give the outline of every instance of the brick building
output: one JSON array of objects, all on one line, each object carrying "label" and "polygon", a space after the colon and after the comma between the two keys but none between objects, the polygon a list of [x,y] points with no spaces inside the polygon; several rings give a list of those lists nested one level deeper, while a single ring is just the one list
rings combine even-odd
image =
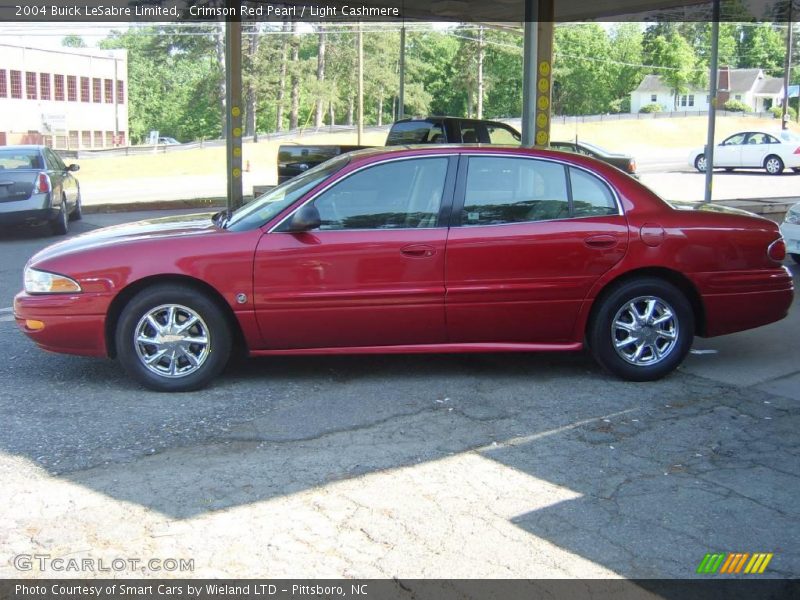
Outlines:
[{"label": "brick building", "polygon": [[115,147],[128,144],[127,51],[77,48],[43,49],[0,43],[0,145],[31,143],[43,143],[58,149],[94,149]]}]

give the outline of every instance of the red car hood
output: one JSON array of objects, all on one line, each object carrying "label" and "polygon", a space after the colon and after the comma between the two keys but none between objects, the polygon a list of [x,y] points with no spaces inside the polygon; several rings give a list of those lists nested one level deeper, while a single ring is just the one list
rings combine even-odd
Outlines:
[{"label": "red car hood", "polygon": [[47,259],[72,253],[95,249],[110,245],[115,245],[144,240],[161,239],[171,237],[208,234],[222,231],[212,221],[213,213],[197,213],[195,214],[181,215],[145,220],[102,228],[52,245],[44,249],[32,257],[29,264],[33,264]]}]

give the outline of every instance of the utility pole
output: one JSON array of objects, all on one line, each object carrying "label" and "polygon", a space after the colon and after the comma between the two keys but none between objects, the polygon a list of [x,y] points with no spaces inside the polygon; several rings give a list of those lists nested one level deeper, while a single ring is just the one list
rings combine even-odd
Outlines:
[{"label": "utility pole", "polygon": [[404,109],[405,99],[405,66],[406,44],[406,33],[405,22],[404,22],[401,29],[400,36],[400,48],[399,71],[399,88],[398,111],[398,120],[404,118],[405,113]]},{"label": "utility pole", "polygon": [[718,52],[720,9],[720,0],[713,0],[711,54],[709,80],[709,94],[710,98],[708,120],[707,141],[705,149],[706,168],[705,173],[705,181],[704,202],[711,202],[713,179],[715,123],[718,94]]},{"label": "utility pole", "polygon": [[357,68],[358,72],[357,95],[357,145],[362,145],[364,118],[363,98],[364,92],[363,69],[363,30],[362,23],[359,21],[357,33],[357,60],[358,64]]},{"label": "utility pole", "polygon": [[782,103],[782,130],[788,129],[789,121],[788,107],[789,105],[789,91],[791,67],[791,58],[793,33],[792,20],[792,9],[793,1],[790,0],[788,4],[786,47],[784,66],[783,96]]},{"label": "utility pole", "polygon": [[225,51],[226,103],[225,101],[226,116],[225,120],[227,176],[228,186],[228,210],[235,210],[243,205],[242,161],[242,44],[241,21],[237,18],[226,21]]}]

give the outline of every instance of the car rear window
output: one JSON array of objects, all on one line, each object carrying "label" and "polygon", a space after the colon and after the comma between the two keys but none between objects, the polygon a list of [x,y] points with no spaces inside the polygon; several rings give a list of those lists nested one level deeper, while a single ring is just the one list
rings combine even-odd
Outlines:
[{"label": "car rear window", "polygon": [[43,167],[41,156],[37,151],[31,150],[13,150],[5,149],[0,151],[0,169],[42,169]]},{"label": "car rear window", "polygon": [[407,145],[433,143],[442,143],[446,142],[444,131],[439,123],[424,121],[408,121],[394,124],[389,133],[386,144],[387,146],[396,145]]}]

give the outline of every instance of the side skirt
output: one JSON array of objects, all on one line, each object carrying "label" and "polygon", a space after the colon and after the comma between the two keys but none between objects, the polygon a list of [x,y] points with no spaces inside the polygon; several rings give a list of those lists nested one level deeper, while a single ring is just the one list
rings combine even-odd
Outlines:
[{"label": "side skirt", "polygon": [[545,352],[568,351],[579,351],[584,347],[581,342],[575,343],[552,344],[494,343],[457,343],[418,345],[343,347],[255,350],[250,352],[250,356],[291,355],[343,355],[366,354],[417,354],[440,353],[480,353],[503,352]]}]

